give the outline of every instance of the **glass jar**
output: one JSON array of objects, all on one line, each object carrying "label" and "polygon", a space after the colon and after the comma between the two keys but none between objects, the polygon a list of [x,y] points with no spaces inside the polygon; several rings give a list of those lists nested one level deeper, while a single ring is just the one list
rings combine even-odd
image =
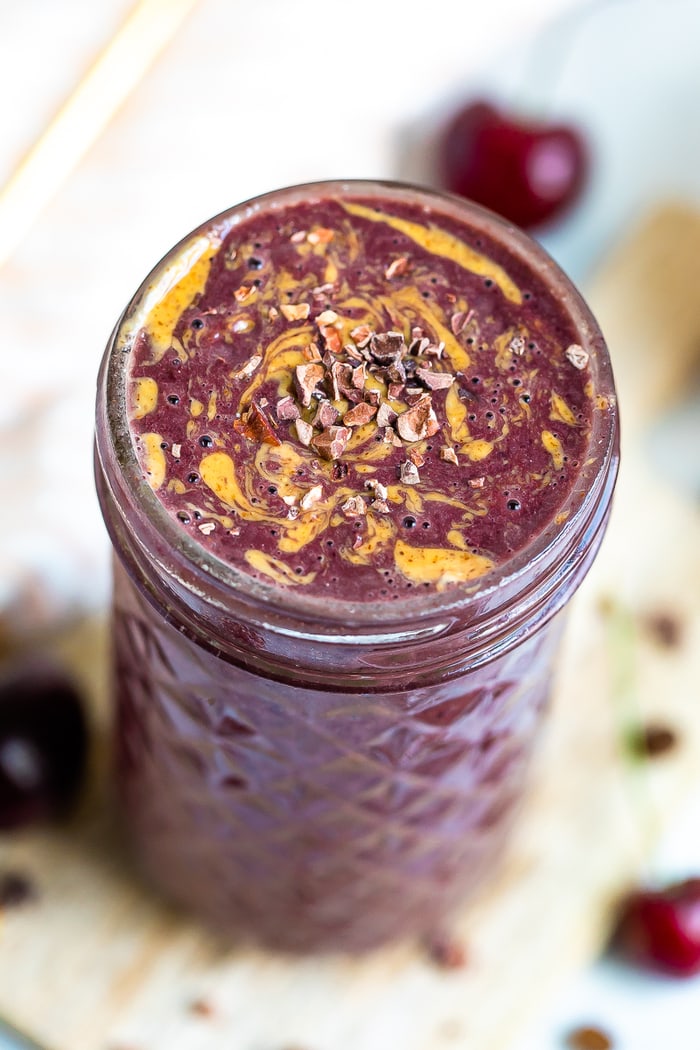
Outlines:
[{"label": "glass jar", "polygon": [[463,200],[403,185],[373,182],[321,184],[282,190],[239,206],[212,221],[225,230],[256,208],[351,189],[381,199],[424,201],[506,240],[546,281],[573,317],[602,411],[595,411],[587,456],[558,518],[513,559],[481,581],[395,603],[330,602],[256,581],[218,560],[176,526],[145,481],[130,438],[126,406],[128,332],[158,274],[179,255],[180,244],[165,258],[130,302],[107,348],[100,375],[97,408],[96,473],[100,503],[116,554],[113,620],[117,787],[123,816],[139,862],[153,883],[228,937],[250,936],[271,946],[295,950],[363,950],[393,939],[435,932],[475,885],[492,871],[526,785],[526,769],[545,714],[563,609],[595,558],[607,522],[618,463],[618,422],[610,363],[600,331],[578,293],[540,247],[519,231]]}]

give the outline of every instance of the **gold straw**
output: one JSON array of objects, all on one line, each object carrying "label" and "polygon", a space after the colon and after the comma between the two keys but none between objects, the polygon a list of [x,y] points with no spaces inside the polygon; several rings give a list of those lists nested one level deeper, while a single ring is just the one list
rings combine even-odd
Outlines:
[{"label": "gold straw", "polygon": [[196,0],[139,0],[121,27],[19,165],[0,192],[0,266],[9,258],[42,210],[105,127],[119,107],[144,75],[159,53],[174,35]]}]

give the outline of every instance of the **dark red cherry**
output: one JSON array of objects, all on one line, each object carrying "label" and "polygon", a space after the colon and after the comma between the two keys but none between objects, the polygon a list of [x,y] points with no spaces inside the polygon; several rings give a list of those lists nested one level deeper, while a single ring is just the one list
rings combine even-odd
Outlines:
[{"label": "dark red cherry", "polygon": [[447,189],[476,201],[525,229],[540,226],[564,213],[579,197],[585,184],[589,167],[587,150],[580,132],[568,125],[518,119],[485,101],[476,101],[460,110],[445,129],[440,145],[441,180]]},{"label": "dark red cherry", "polygon": [[72,682],[59,670],[43,662],[33,666],[25,664],[13,668],[0,677],[0,830],[16,829],[63,815],[73,802],[84,771],[87,747],[87,729],[81,700]]},{"label": "dark red cherry", "polygon": [[700,878],[691,878],[655,891],[639,891],[630,895],[622,909],[614,937],[614,947],[631,961],[642,966],[677,976],[689,976],[700,972]]}]

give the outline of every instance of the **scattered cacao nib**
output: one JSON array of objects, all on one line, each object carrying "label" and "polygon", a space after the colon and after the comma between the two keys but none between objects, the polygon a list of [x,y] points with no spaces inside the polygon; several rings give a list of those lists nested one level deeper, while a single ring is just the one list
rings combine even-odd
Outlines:
[{"label": "scattered cacao nib", "polygon": [[378,409],[381,403],[381,396],[379,391],[375,389],[364,389],[363,396],[365,401],[374,407]]},{"label": "scattered cacao nib", "polygon": [[235,420],[233,426],[235,430],[243,433],[245,437],[259,442],[276,446],[281,444],[264,412],[253,402],[248,410],[242,416]]},{"label": "scattered cacao nib", "polygon": [[338,315],[335,311],[328,309],[319,314],[316,320],[316,324],[320,326],[331,325],[335,324],[339,319]]},{"label": "scattered cacao nib", "polygon": [[312,445],[321,456],[328,460],[336,460],[340,458],[345,450],[352,433],[348,427],[340,426],[332,426],[323,431],[312,440]]},{"label": "scattered cacao nib", "polygon": [[423,466],[425,462],[424,456],[415,448],[410,448],[407,452],[408,459],[417,467],[419,468]]},{"label": "scattered cacao nib", "polygon": [[38,894],[35,883],[28,875],[18,871],[9,870],[0,874],[0,910],[9,909],[19,907],[33,902],[38,898]]},{"label": "scattered cacao nib", "polygon": [[336,401],[341,399],[343,390],[347,389],[348,384],[351,380],[352,370],[351,366],[334,360],[328,371],[327,380],[330,386],[331,400]]},{"label": "scattered cacao nib", "polygon": [[373,331],[367,324],[356,326],[350,333],[351,337],[354,341],[357,347],[362,348],[368,345],[373,335]]},{"label": "scattered cacao nib", "polygon": [[369,344],[371,355],[378,364],[389,365],[401,359],[407,350],[402,333],[394,331],[374,334],[371,338]]},{"label": "scattered cacao nib", "polygon": [[447,462],[453,463],[454,465],[458,465],[458,458],[454,448],[447,446],[442,446],[440,449],[440,459]]},{"label": "scattered cacao nib", "polygon": [[295,520],[299,515],[299,508],[296,506],[291,506],[288,511],[287,518],[291,520]]},{"label": "scattered cacao nib", "polygon": [[295,383],[298,394],[304,407],[308,407],[311,403],[312,395],[319,383],[323,381],[325,377],[325,371],[321,364],[315,363],[307,363],[309,364],[297,365],[295,369]]},{"label": "scattered cacao nib", "polygon": [[404,390],[404,383],[388,383],[388,397],[393,400],[397,400],[401,398]]},{"label": "scattered cacao nib", "polygon": [[485,477],[481,476],[481,477],[469,479],[468,482],[469,487],[473,489],[480,489],[484,487],[485,481]]},{"label": "scattered cacao nib", "polygon": [[326,298],[333,293],[335,289],[333,283],[328,282],[313,288],[311,294],[316,299],[322,299]]},{"label": "scattered cacao nib", "polygon": [[646,615],[643,619],[643,625],[649,634],[660,647],[670,649],[678,649],[683,641],[683,621],[676,615],[667,611],[659,611]]},{"label": "scattered cacao nib", "polygon": [[565,351],[565,356],[570,363],[576,368],[580,370],[585,369],[589,361],[589,354],[579,344],[571,344]]},{"label": "scattered cacao nib", "polygon": [[388,266],[385,272],[386,279],[390,280],[397,276],[401,276],[405,274],[409,267],[409,262],[407,257],[403,256],[396,259]]},{"label": "scattered cacao nib", "polygon": [[431,343],[424,349],[423,353],[427,356],[432,356],[438,359],[441,359],[445,348],[445,343],[441,341],[437,344]]},{"label": "scattered cacao nib", "polygon": [[458,395],[461,400],[472,402],[479,402],[479,396],[476,391],[468,387],[464,387],[460,386],[458,390]]},{"label": "scattered cacao nib", "polygon": [[300,412],[299,408],[294,400],[291,396],[286,396],[279,400],[276,405],[276,413],[279,421],[292,421],[300,418]]},{"label": "scattered cacao nib", "polygon": [[306,361],[315,363],[322,362],[322,357],[318,345],[312,342],[307,346],[302,349],[302,354]]},{"label": "scattered cacao nib", "polygon": [[323,490],[322,485],[319,484],[306,491],[300,501],[300,506],[302,510],[308,510],[314,505],[322,500],[323,496]]},{"label": "scattered cacao nib", "polygon": [[290,240],[293,243],[297,244],[302,243],[306,240],[307,236],[307,231],[303,230],[300,230],[291,235]]},{"label": "scattered cacao nib", "polygon": [[250,296],[254,289],[250,286],[243,285],[234,291],[234,297],[237,302],[243,302]]},{"label": "scattered cacao nib", "polygon": [[341,506],[341,511],[348,517],[358,517],[365,516],[367,511],[367,507],[364,499],[361,495],[349,496]]},{"label": "scattered cacao nib", "polygon": [[377,425],[380,427],[390,426],[397,418],[397,414],[390,406],[387,402],[383,402],[378,406],[377,419]]},{"label": "scattered cacao nib", "polygon": [[279,309],[285,319],[291,321],[304,320],[308,318],[310,313],[310,307],[308,303],[303,303],[299,304],[280,304]]},{"label": "scattered cacao nib", "polygon": [[429,390],[447,389],[454,383],[454,376],[446,372],[436,372],[431,369],[419,368],[415,371],[417,376]]},{"label": "scattered cacao nib", "polygon": [[369,479],[365,481],[364,488],[373,493],[375,497],[381,500],[386,500],[388,493],[386,486],[385,486],[376,479]]},{"label": "scattered cacao nib", "polygon": [[525,353],[525,339],[521,336],[514,336],[509,343],[509,348],[514,355],[521,356]]},{"label": "scattered cacao nib", "polygon": [[276,320],[279,315],[279,311],[275,306],[271,306],[268,311],[268,318],[273,321]]},{"label": "scattered cacao nib", "polygon": [[332,324],[327,325],[321,325],[319,329],[328,351],[334,354],[338,354],[342,348],[342,342],[340,334]]},{"label": "scattered cacao nib", "polygon": [[353,382],[353,375],[354,371],[351,365],[343,363],[339,367],[334,374],[334,386],[336,381],[341,396],[352,402],[353,404],[357,404],[363,401],[363,390],[355,386]]},{"label": "scattered cacao nib", "polygon": [[254,355],[239,369],[231,373],[231,377],[235,380],[239,380],[245,378],[249,378],[255,371],[262,362],[262,355]]},{"label": "scattered cacao nib", "polygon": [[305,447],[309,447],[311,443],[314,433],[312,425],[299,417],[295,422],[295,425],[297,436],[301,444]]},{"label": "scattered cacao nib", "polygon": [[459,335],[465,326],[467,317],[467,313],[464,311],[458,311],[451,316],[450,323],[451,330],[455,336]]},{"label": "scattered cacao nib", "polygon": [[343,423],[347,426],[353,427],[356,426],[361,426],[367,423],[375,416],[377,409],[369,403],[362,401],[343,415]]},{"label": "scattered cacao nib", "polygon": [[678,741],[677,733],[671,728],[660,724],[650,723],[633,730],[628,737],[628,746],[632,754],[638,758],[656,758],[676,748]]},{"label": "scattered cacao nib", "polygon": [[583,1026],[576,1028],[569,1032],[566,1038],[566,1045],[569,1050],[612,1050],[613,1044],[611,1037],[599,1027]]},{"label": "scattered cacao nib", "polygon": [[403,444],[400,438],[391,426],[386,426],[384,429],[384,442],[391,444],[395,447],[402,448]]},{"label": "scattered cacao nib", "polygon": [[371,509],[376,512],[386,514],[390,513],[390,509],[389,505],[387,501],[382,499],[375,499],[371,505]]},{"label": "scattered cacao nib", "polygon": [[421,440],[436,433],[439,428],[432,404],[431,396],[429,394],[424,396],[399,416],[397,422],[397,429],[400,436],[405,440],[411,442]]},{"label": "scattered cacao nib", "polygon": [[352,343],[348,343],[343,346],[343,352],[350,358],[355,361],[361,362],[365,360],[365,359],[361,351]]},{"label": "scattered cacao nib", "polygon": [[407,378],[407,374],[406,370],[401,362],[397,362],[396,364],[389,366],[386,370],[386,377],[387,385],[392,384],[396,384],[405,385]]},{"label": "scattered cacao nib", "polygon": [[324,428],[329,427],[335,423],[339,415],[338,410],[333,406],[329,400],[324,398],[319,401],[318,408],[313,420],[313,425],[320,428]]},{"label": "scattered cacao nib", "polygon": [[215,522],[210,521],[208,522],[204,522],[198,525],[198,529],[205,535],[209,535],[215,530],[216,526]]},{"label": "scattered cacao nib", "polygon": [[351,382],[353,387],[359,390],[364,388],[367,378],[366,365],[363,363],[353,369]]},{"label": "scattered cacao nib", "polygon": [[328,243],[334,239],[334,230],[329,228],[322,227],[318,227],[307,234],[307,239],[308,242],[314,245],[324,243],[322,244]]},{"label": "scattered cacao nib", "polygon": [[409,460],[407,460],[400,464],[399,470],[399,474],[401,482],[408,485],[418,484],[420,481],[419,471],[415,464]]},{"label": "scattered cacao nib", "polygon": [[446,970],[455,970],[464,969],[467,963],[466,949],[462,943],[458,940],[444,936],[432,937],[428,944],[428,949],[431,960],[439,967]]},{"label": "scattered cacao nib", "polygon": [[422,355],[430,345],[430,339],[426,337],[422,336],[413,339],[408,348],[409,355],[417,356]]},{"label": "scattered cacao nib", "polygon": [[331,476],[334,481],[339,481],[344,479],[348,475],[349,469],[348,464],[343,462],[335,462],[332,467]]},{"label": "scattered cacao nib", "polygon": [[417,387],[410,386],[405,388],[404,394],[404,398],[411,407],[417,404],[424,396],[424,390]]}]

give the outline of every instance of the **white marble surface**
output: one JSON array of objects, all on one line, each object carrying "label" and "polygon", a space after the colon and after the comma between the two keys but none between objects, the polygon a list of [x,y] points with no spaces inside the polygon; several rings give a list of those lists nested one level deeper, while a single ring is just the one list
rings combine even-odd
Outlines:
[{"label": "white marble surface", "polygon": [[[60,191],[0,275],[0,317],[4,344],[0,417],[0,610],[31,592],[44,615],[104,602],[107,587],[106,546],[92,492],[90,453],[94,377],[101,348],[126,298],[159,254],[195,223],[235,200],[279,184],[324,176],[405,175],[401,145],[429,126],[451,101],[486,87],[508,98],[522,96],[585,121],[596,145],[595,177],[580,210],[544,243],[580,279],[632,217],[658,198],[679,195],[700,202],[700,67],[700,4],[695,0],[621,0],[585,5],[587,13],[547,36],[532,37],[545,18],[575,6],[566,0],[493,0],[487,5],[435,0],[428,6],[405,3],[397,20],[395,4],[358,0],[350,7],[311,0],[264,0],[253,7],[239,1],[203,0],[168,52],[169,65],[158,65]],[[26,1],[0,10],[0,182],[6,177],[129,5],[121,0]],[[647,979],[606,960],[572,981],[516,1050],[556,1050],[566,1030],[579,1023],[597,1024],[614,1034],[616,1050],[699,1050],[700,983]],[[700,870],[700,793],[670,828],[652,870],[662,876]],[[517,82],[528,62],[546,63],[552,48],[566,54],[556,83]],[[210,105],[191,86],[204,76],[210,88]],[[665,433],[672,447],[678,436],[671,421]],[[697,427],[697,410],[690,407],[685,416]]]}]

